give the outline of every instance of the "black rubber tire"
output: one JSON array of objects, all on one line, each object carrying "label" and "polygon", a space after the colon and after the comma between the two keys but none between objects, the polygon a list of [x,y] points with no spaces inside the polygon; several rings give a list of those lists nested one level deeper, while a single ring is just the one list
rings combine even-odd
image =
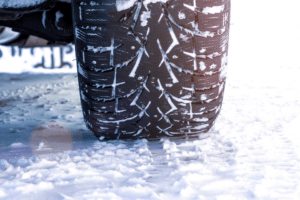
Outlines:
[{"label": "black rubber tire", "polygon": [[[79,88],[84,117],[87,127],[100,139],[112,139],[159,138],[164,136],[189,137],[194,137],[209,130],[214,123],[219,113],[222,104],[226,75],[229,30],[230,8],[230,0],[172,0],[165,3],[149,3],[146,8],[142,0],[138,0],[130,8],[120,11],[116,10],[116,0],[103,0],[99,1],[81,0],[73,0],[73,13],[76,54],[78,69]],[[147,24],[143,18],[150,14],[151,18],[147,18]]]}]

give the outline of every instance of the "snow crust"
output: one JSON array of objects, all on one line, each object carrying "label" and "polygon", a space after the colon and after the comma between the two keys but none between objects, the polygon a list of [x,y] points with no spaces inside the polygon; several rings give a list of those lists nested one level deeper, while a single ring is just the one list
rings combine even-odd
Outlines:
[{"label": "snow crust", "polygon": [[[298,59],[300,40],[300,27],[295,25],[300,14],[297,7],[292,7],[279,1],[261,0],[242,1],[232,0],[232,18],[230,30],[227,77],[224,100],[220,115],[212,129],[206,134],[202,134],[199,138],[186,140],[163,138],[159,141],[149,141],[145,140],[100,142],[86,129],[83,121],[76,74],[0,74],[0,199],[162,199],[198,199],[213,200],[217,199],[244,200],[252,199],[294,200],[300,197],[300,87],[300,67]],[[12,59],[0,64],[6,68],[18,67]],[[289,29],[289,36],[282,41],[278,39],[287,33]],[[43,151],[35,151],[40,148],[48,148]],[[32,135],[42,135],[43,137],[32,137]],[[285,14],[278,16],[279,11]],[[274,9],[268,9],[271,4]],[[290,0],[296,4],[297,0]],[[207,119],[198,118],[203,121]]]}]

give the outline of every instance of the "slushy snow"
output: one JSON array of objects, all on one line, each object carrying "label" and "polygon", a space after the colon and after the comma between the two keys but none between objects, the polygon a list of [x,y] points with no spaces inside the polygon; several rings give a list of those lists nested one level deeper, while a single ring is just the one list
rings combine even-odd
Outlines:
[{"label": "slushy snow", "polygon": [[[182,140],[163,137],[160,141],[149,141],[145,140],[100,142],[86,129],[83,120],[76,74],[0,74],[0,199],[6,199],[163,199],[192,199],[219,200],[276,199],[295,200],[300,197],[300,81],[300,66],[298,57],[300,42],[300,14],[296,6],[299,1],[291,0],[285,5],[281,1],[257,0],[248,1],[232,0],[232,14],[229,45],[227,79],[222,109],[214,127],[207,134],[203,134],[197,139]],[[7,67],[14,67],[7,60]]]}]

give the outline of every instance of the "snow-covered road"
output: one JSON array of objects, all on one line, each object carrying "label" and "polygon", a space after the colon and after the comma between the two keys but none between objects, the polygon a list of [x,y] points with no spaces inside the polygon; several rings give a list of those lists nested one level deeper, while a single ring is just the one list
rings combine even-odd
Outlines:
[{"label": "snow-covered road", "polygon": [[199,139],[189,140],[180,140],[163,138],[159,141],[149,141],[145,140],[100,142],[85,128],[81,111],[77,79],[76,74],[20,74],[0,74],[0,199],[183,199],[273,199],[300,199],[300,63],[298,58],[300,42],[300,13],[297,9],[298,0],[287,0],[283,6],[280,0],[232,0],[232,16],[230,37],[229,66],[223,106],[216,124],[209,133],[201,135]]}]

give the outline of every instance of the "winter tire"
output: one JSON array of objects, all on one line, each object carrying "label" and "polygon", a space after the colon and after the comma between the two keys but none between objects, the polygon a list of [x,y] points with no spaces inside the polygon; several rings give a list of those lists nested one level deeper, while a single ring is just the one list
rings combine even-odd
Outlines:
[{"label": "winter tire", "polygon": [[221,108],[223,98],[226,75],[229,30],[230,8],[230,0],[93,0],[73,0],[72,3],[77,64],[78,70],[79,88],[84,118],[86,125],[100,140],[107,139],[115,139],[158,138],[166,136],[187,137],[194,137],[209,130],[215,122]]}]

